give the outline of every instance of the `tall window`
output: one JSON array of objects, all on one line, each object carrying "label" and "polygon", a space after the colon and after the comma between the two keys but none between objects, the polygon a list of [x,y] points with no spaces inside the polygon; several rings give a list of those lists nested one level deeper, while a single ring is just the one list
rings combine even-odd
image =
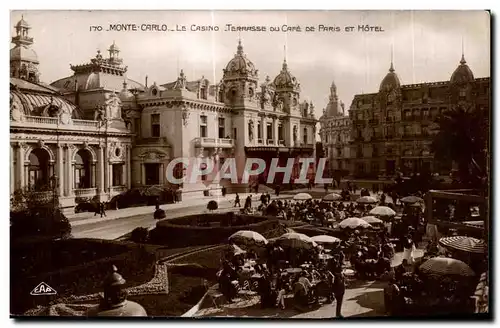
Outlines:
[{"label": "tall window", "polygon": [[465,99],[466,97],[466,89],[464,88],[462,89],[460,89],[459,94],[459,98],[461,99]]},{"label": "tall window", "polygon": [[273,128],[271,123],[267,123],[266,129],[267,133],[267,138],[268,140],[273,139]]},{"label": "tall window", "polygon": [[233,139],[236,140],[237,138],[237,128],[234,128],[233,131]]},{"label": "tall window", "polygon": [[200,88],[200,98],[203,99],[207,99],[207,88],[204,86]]},{"label": "tall window", "polygon": [[203,137],[207,137],[207,116],[203,115],[201,116],[200,117],[200,137],[205,138]]},{"label": "tall window", "polygon": [[113,164],[112,167],[112,173],[113,181],[112,179],[113,186],[122,186],[123,184],[123,164]]},{"label": "tall window", "polygon": [[278,139],[280,140],[284,140],[284,137],[283,128],[282,124],[279,124],[278,127]]},{"label": "tall window", "polygon": [[304,144],[308,144],[308,135],[307,128],[303,128],[303,142]]},{"label": "tall window", "polygon": [[151,136],[156,138],[160,137],[160,114],[151,114]]},{"label": "tall window", "polygon": [[138,138],[139,137],[141,136],[141,123],[140,118],[135,118],[134,121],[134,132]]},{"label": "tall window", "polygon": [[219,118],[218,121],[218,126],[219,124],[218,130],[219,138],[225,138],[225,118]]},{"label": "tall window", "polygon": [[262,138],[262,129],[261,131],[262,127],[260,121],[257,125],[257,138],[260,139]]}]

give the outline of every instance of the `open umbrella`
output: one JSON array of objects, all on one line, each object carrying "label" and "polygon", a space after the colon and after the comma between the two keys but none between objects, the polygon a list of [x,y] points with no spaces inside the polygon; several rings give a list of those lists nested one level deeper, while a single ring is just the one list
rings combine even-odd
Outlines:
[{"label": "open umbrella", "polygon": [[231,251],[232,251],[234,255],[245,254],[246,252],[236,245],[232,244],[234,245],[231,245]]},{"label": "open umbrella", "polygon": [[298,233],[285,233],[285,234],[279,237],[276,241],[278,244],[295,248],[303,248],[308,249],[312,248],[317,247],[317,243],[311,239],[311,238],[304,234]]},{"label": "open umbrella", "polygon": [[419,197],[411,195],[412,196],[408,196],[404,197],[401,199],[399,200],[403,203],[406,203],[411,204],[419,202],[423,202],[423,199]]},{"label": "open umbrella", "polygon": [[327,195],[321,199],[325,202],[338,201],[342,199],[342,196],[336,193],[332,193]]},{"label": "open umbrella", "polygon": [[452,237],[444,237],[439,240],[439,244],[445,247],[467,252],[472,253],[484,254],[486,251],[486,243],[482,240],[470,237],[464,236],[454,236]]},{"label": "open umbrella", "polygon": [[264,245],[268,243],[266,239],[260,234],[258,232],[245,230],[241,230],[236,232],[227,239],[234,244],[239,245],[243,245],[247,246],[254,245]]},{"label": "open umbrella", "polygon": [[435,257],[428,260],[421,265],[420,268],[421,271],[426,273],[440,275],[450,275],[471,276],[475,275],[474,271],[465,263],[459,260],[453,258],[441,257]]},{"label": "open umbrella", "polygon": [[359,218],[353,217],[350,218],[344,219],[344,220],[340,222],[339,227],[342,228],[349,228],[353,229],[362,228],[368,228],[372,226],[367,222]]},{"label": "open umbrella", "polygon": [[293,200],[307,200],[312,199],[312,196],[310,194],[306,193],[299,193],[295,195],[294,194]]},{"label": "open umbrella", "polygon": [[362,196],[356,200],[357,203],[364,204],[373,204],[378,202],[379,201],[375,198],[371,196]]},{"label": "open umbrella", "polygon": [[320,235],[312,237],[311,238],[312,240],[319,244],[336,244],[340,242],[341,240],[338,238],[332,236],[326,235]]},{"label": "open umbrella", "polygon": [[370,210],[369,214],[377,216],[395,216],[396,214],[396,212],[390,208],[386,206],[378,206]]},{"label": "open umbrella", "polygon": [[370,224],[381,224],[385,223],[381,220],[373,216],[367,216],[360,218]]}]

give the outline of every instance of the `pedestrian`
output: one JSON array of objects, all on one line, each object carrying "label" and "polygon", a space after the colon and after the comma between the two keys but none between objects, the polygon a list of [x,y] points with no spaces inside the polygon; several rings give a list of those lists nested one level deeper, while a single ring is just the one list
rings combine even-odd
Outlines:
[{"label": "pedestrian", "polygon": [[343,317],[341,313],[342,304],[345,291],[346,288],[345,283],[345,278],[341,268],[334,273],[333,292],[336,302],[336,317],[342,318]]},{"label": "pedestrian", "polygon": [[94,216],[97,216],[95,215],[100,214],[101,210],[100,212],[100,202],[96,204],[94,202],[94,207],[95,211]]},{"label": "pedestrian", "polygon": [[241,207],[239,194],[237,192],[236,195],[236,199],[235,197],[234,207],[239,206],[237,207]]},{"label": "pedestrian", "polygon": [[102,219],[103,215],[106,217],[107,216],[105,210],[105,204],[106,203],[102,202],[100,204],[100,214]]},{"label": "pedestrian", "polygon": [[271,196],[268,191],[266,195],[267,199],[267,203],[270,203],[271,197]]}]

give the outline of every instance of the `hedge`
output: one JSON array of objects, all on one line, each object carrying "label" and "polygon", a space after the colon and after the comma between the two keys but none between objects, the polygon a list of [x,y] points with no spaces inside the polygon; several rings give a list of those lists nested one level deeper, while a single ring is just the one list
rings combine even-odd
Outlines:
[{"label": "hedge", "polygon": [[[72,262],[63,267],[59,264],[61,269],[49,272],[33,272],[22,274],[16,272],[14,266],[11,266],[11,314],[22,314],[28,309],[40,305],[45,306],[54,300],[73,295],[85,295],[102,292],[102,284],[105,278],[110,272],[111,265],[116,265],[120,274],[127,280],[127,284],[131,286],[149,281],[154,274],[155,254],[148,252],[145,248],[136,246],[132,249],[129,244],[120,244],[115,242],[91,240],[71,240],[64,241],[67,247],[69,242],[73,242],[79,247],[86,242],[88,248],[95,248],[95,252],[105,256],[86,262],[80,260],[80,263],[75,263],[80,258],[75,255]],[[57,295],[43,296],[34,297],[30,295],[31,290],[41,282],[45,282],[57,291]],[[38,250],[43,249],[41,245],[34,245]],[[57,267],[57,261],[54,266]],[[123,252],[115,253],[123,250]]]},{"label": "hedge", "polygon": [[[219,214],[207,214],[195,215],[161,221],[157,222],[156,228],[150,232],[150,241],[155,244],[162,245],[167,245],[170,247],[182,247],[194,245],[212,245],[227,242],[227,238],[239,230],[250,230],[258,232],[262,234],[270,230],[276,229],[280,222],[274,217],[269,217],[257,215],[246,215],[234,214],[232,222],[236,225],[224,226],[231,214]],[[198,226],[201,221],[209,224],[205,226]],[[222,223],[215,226],[210,223],[217,223]]]}]

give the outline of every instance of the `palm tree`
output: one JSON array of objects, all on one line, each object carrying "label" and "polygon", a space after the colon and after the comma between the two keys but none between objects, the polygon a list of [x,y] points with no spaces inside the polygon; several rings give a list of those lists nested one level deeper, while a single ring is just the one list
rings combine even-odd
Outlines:
[{"label": "palm tree", "polygon": [[489,130],[488,118],[485,113],[473,106],[467,106],[459,105],[454,108],[443,113],[437,118],[436,123],[439,127],[431,146],[435,159],[443,161],[454,161],[458,166],[458,177],[461,183],[473,187],[478,187],[487,175],[486,171]]}]

